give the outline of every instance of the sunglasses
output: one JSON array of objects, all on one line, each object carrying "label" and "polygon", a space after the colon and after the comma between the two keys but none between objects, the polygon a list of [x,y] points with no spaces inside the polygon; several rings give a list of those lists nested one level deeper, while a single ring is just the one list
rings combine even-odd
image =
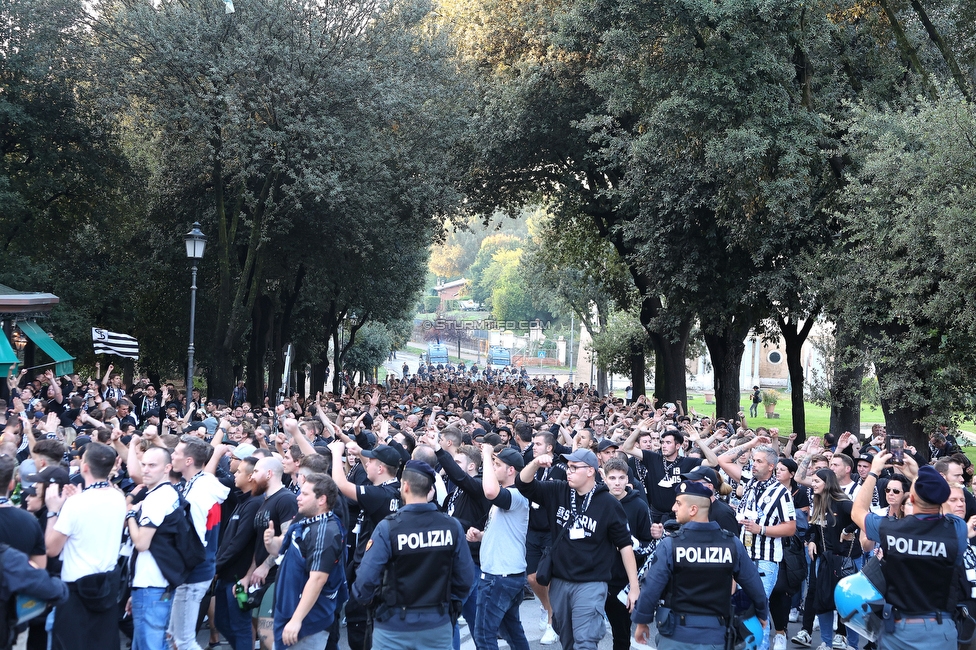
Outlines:
[{"label": "sunglasses", "polygon": [[902,494],[904,490],[895,490],[886,488],[884,491],[886,492],[884,493],[898,494]]}]

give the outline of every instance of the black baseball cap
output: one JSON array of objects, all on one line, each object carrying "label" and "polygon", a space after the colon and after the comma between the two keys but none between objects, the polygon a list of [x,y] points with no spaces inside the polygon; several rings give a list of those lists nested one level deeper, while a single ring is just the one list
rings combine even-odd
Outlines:
[{"label": "black baseball cap", "polygon": [[389,446],[383,445],[372,449],[364,449],[360,452],[363,457],[376,459],[388,466],[394,468],[399,468],[402,458],[398,451]]}]

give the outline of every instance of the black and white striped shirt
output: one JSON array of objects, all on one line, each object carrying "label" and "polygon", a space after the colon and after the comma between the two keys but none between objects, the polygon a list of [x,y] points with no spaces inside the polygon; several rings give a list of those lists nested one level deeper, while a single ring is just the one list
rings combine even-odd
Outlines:
[{"label": "black and white striped shirt", "polygon": [[[786,522],[796,520],[795,508],[788,488],[780,484],[774,476],[764,481],[750,480],[746,486],[744,495],[737,509],[737,519],[745,519],[747,514],[759,513],[748,518],[754,518],[760,526],[770,527]],[[751,560],[780,562],[783,557],[782,538],[750,533],[743,528],[739,532]]]}]

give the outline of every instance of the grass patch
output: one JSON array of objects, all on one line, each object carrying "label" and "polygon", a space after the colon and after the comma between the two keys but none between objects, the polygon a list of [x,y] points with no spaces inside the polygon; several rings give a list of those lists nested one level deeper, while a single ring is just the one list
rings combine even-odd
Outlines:
[{"label": "grass patch", "polygon": [[[776,404],[774,412],[780,416],[778,418],[766,417],[764,406],[760,403],[757,418],[748,418],[751,401],[749,393],[744,393],[740,402],[740,409],[747,414],[747,422],[752,429],[757,426],[778,427],[781,434],[793,433],[793,418],[792,403],[788,396]],[[830,409],[805,401],[804,415],[807,434],[821,435],[829,431]],[[715,404],[706,404],[702,395],[689,395],[689,403],[685,409],[694,408],[698,414],[715,417]],[[862,426],[884,421],[882,410],[862,402],[861,415]]]}]

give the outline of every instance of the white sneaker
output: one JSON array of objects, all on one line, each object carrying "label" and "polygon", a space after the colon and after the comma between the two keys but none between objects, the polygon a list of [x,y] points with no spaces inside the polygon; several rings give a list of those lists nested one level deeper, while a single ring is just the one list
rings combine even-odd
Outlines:
[{"label": "white sneaker", "polygon": [[546,629],[540,640],[540,644],[545,645],[549,645],[553,644],[558,640],[558,636],[552,626],[547,624]]},{"label": "white sneaker", "polygon": [[786,643],[787,639],[785,634],[776,634],[774,638],[772,646],[772,650],[786,650]]},{"label": "white sneaker", "polygon": [[794,623],[799,621],[800,617],[800,611],[796,608],[791,608],[789,615],[789,622]]},{"label": "white sneaker", "polygon": [[539,630],[544,632],[549,625],[549,620],[548,611],[544,607],[540,607]]},{"label": "white sneaker", "polygon": [[829,648],[825,642],[822,642],[818,647],[816,650],[831,650],[831,648]]},{"label": "white sneaker", "polygon": [[798,646],[807,648],[811,646],[812,642],[811,635],[805,630],[801,629],[791,640],[793,644]]},{"label": "white sneaker", "polygon": [[847,650],[848,648],[845,636],[839,634],[835,634],[832,641],[832,648],[840,650]]}]

